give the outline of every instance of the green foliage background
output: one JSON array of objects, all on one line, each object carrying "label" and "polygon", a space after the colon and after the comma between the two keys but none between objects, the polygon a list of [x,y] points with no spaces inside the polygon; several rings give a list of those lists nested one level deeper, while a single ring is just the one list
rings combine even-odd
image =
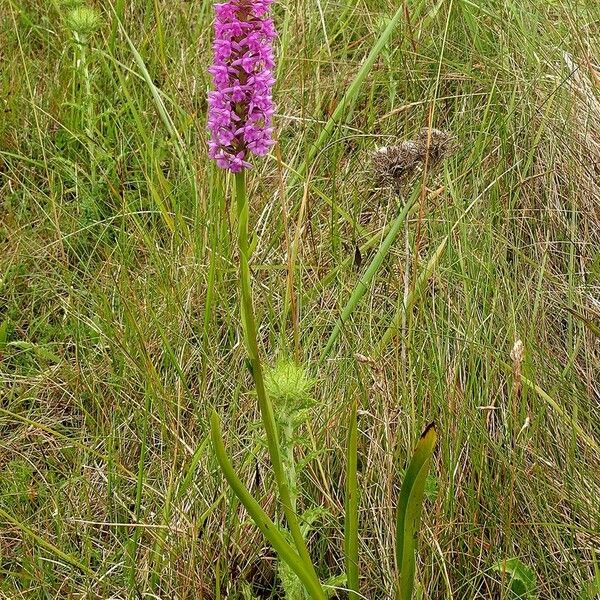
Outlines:
[{"label": "green foliage background", "polygon": [[[361,588],[366,598],[391,598],[394,579],[394,514],[401,472],[424,424],[435,418],[441,439],[433,467],[438,489],[426,502],[417,574],[424,598],[510,598],[513,593],[497,562],[514,557],[534,571],[538,598],[575,599],[594,577],[600,544],[599,294],[600,280],[600,118],[597,65],[600,61],[600,5],[593,0],[410,0],[397,30],[357,92],[355,105],[316,157],[310,151],[399,3],[386,0],[279,0],[273,10],[279,30],[277,87],[279,154],[257,164],[249,176],[255,247],[252,262],[261,344],[267,363],[284,354],[296,355],[318,378],[303,462],[300,507],[318,505],[326,509],[310,536],[310,548],[323,580],[342,571],[346,420],[358,397]],[[231,183],[207,161],[205,123],[212,20],[211,3],[179,0],[115,0],[90,4],[101,20],[77,39],[67,16],[72,7],[57,0],[0,0],[0,596],[7,598],[206,598],[281,597],[273,554],[224,483],[209,445],[210,406],[218,407],[229,451],[245,482],[268,512],[273,506],[272,479],[256,424],[257,412],[240,336]],[[459,150],[442,168],[405,191],[426,199],[412,214],[323,365],[316,364],[329,336],[402,200],[375,184],[368,155],[374,148],[411,137],[428,123],[455,133]],[[446,236],[447,247],[415,297],[397,335],[376,354],[382,336]],[[293,264],[296,337],[286,282],[293,240],[298,240]],[[525,347],[520,384],[509,355],[517,338]]]}]

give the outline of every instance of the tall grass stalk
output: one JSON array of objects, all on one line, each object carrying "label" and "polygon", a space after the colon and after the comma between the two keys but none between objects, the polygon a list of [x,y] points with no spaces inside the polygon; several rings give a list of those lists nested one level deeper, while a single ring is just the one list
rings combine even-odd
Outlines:
[{"label": "tall grass stalk", "polygon": [[335,131],[337,127],[344,123],[352,114],[353,108],[365,79],[388,42],[404,14],[405,9],[402,5],[396,12],[372,47],[361,67],[352,82],[348,87],[333,113],[326,123],[319,136],[310,149],[305,161],[298,171],[297,176],[302,177],[305,173],[308,166],[312,164],[319,153]]},{"label": "tall grass stalk", "polygon": [[348,422],[348,430],[346,456],[346,484],[345,507],[344,538],[344,546],[348,594],[349,600],[358,600],[359,596],[359,526],[358,519],[359,511],[358,468],[358,425],[357,421],[358,401],[354,400],[351,407]]},{"label": "tall grass stalk", "polygon": [[356,286],[335,325],[325,345],[320,357],[321,362],[326,361],[342,331],[344,326],[367,291],[402,229],[408,215],[415,204],[416,200],[416,195],[414,192],[409,198],[393,221],[387,234],[365,273]]}]

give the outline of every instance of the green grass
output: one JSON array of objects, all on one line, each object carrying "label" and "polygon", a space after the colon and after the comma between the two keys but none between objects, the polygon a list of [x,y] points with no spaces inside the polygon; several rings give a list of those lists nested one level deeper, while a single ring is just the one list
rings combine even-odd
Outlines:
[{"label": "green grass", "polygon": [[[357,467],[360,591],[367,598],[393,598],[395,513],[400,475],[425,424],[435,419],[440,440],[432,468],[438,493],[427,495],[416,572],[423,599],[511,599],[511,581],[499,564],[515,557],[534,572],[538,598],[575,599],[597,577],[600,541],[600,340],[600,90],[590,65],[600,63],[600,4],[593,0],[484,0],[411,1],[388,42],[362,82],[361,68],[400,5],[390,0],[280,0],[274,10],[279,31],[277,101],[280,154],[258,162],[248,177],[255,248],[251,263],[261,350],[266,364],[289,354],[306,363],[318,382],[302,477],[301,509],[320,505],[323,514],[310,530],[309,549],[323,582],[344,570],[344,499],[349,414],[357,402]],[[207,598],[282,597],[273,552],[225,483],[210,443],[210,408],[217,408],[228,453],[243,483],[275,522],[274,486],[241,337],[233,184],[206,159],[205,119],[212,18],[210,2],[151,0],[96,2],[103,19],[83,58],[65,24],[66,3],[55,0],[0,0],[0,553],[0,598]],[[361,281],[405,200],[375,185],[368,152],[413,135],[428,124],[454,132],[459,146],[454,157],[406,193],[420,199],[363,292]],[[510,355],[517,338],[525,345],[520,387]],[[563,55],[567,51],[581,68],[571,77]],[[351,88],[352,110],[335,113]],[[337,322],[339,327],[325,360],[320,360]]]}]

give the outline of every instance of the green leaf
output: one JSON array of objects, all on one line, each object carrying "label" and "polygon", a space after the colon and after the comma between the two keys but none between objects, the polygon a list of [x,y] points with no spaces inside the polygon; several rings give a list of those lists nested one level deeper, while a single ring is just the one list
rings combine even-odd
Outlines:
[{"label": "green leaf", "polygon": [[237,476],[227,455],[222,437],[219,418],[214,409],[211,415],[211,437],[216,456],[222,471],[231,488],[246,509],[256,525],[271,544],[281,560],[285,561],[292,570],[298,577],[313,598],[324,600],[326,597],[319,581],[313,575],[313,571],[302,559],[295,550],[286,540],[277,527]]},{"label": "green leaf", "polygon": [[47,345],[39,345],[27,341],[17,340],[16,341],[8,342],[7,346],[14,347],[24,351],[31,351],[40,359],[53,363],[60,363],[62,360],[60,356],[50,350]]},{"label": "green leaf", "polygon": [[520,559],[515,557],[503,560],[495,563],[492,568],[503,575],[505,582],[507,579],[509,588],[513,594],[513,597],[522,600],[533,600],[537,598],[537,591],[536,576],[534,571],[523,563]]},{"label": "green leaf", "polygon": [[347,586],[347,577],[345,573],[341,573],[341,574],[333,576],[328,579],[324,581],[323,585],[326,594],[328,598],[335,597],[340,588]]},{"label": "green leaf", "polygon": [[0,350],[3,350],[6,346],[8,338],[9,324],[8,318],[0,323]]},{"label": "green leaf", "polygon": [[[438,496],[439,490],[438,481],[435,475],[429,474],[426,479],[425,488],[424,492],[425,498],[431,502],[435,502]],[[405,472],[403,469],[400,473],[400,477],[404,477]]]},{"label": "green leaf", "polygon": [[432,422],[425,430],[416,447],[404,478],[400,493],[397,511],[396,526],[396,555],[397,565],[400,570],[397,596],[398,600],[411,600],[413,594],[416,565],[415,557],[416,541],[416,535],[419,529],[421,513],[427,478],[437,438],[435,426]]}]

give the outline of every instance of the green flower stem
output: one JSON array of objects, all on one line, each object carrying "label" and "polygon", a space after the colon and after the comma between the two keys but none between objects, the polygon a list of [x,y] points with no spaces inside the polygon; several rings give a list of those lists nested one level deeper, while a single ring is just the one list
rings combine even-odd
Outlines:
[{"label": "green flower stem", "polygon": [[92,87],[89,66],[88,50],[89,40],[87,36],[81,36],[75,32],[75,39],[78,49],[78,60],[84,87],[83,109],[79,114],[80,125],[84,132],[86,137],[85,143],[87,147],[90,160],[90,169],[92,185],[93,190],[96,186],[96,165],[93,129],[94,111],[92,95]]},{"label": "green flower stem", "polygon": [[282,461],[286,478],[290,492],[290,504],[294,513],[297,514],[297,498],[298,494],[297,483],[296,470],[294,458],[294,428],[291,422],[292,417],[288,414],[287,422],[282,423],[281,432],[281,441],[280,445],[282,454]]},{"label": "green flower stem", "polygon": [[[296,468],[294,458],[294,427],[292,423],[293,418],[287,408],[281,407],[277,408],[286,414],[278,414],[280,438],[279,438],[282,457],[283,468],[290,493],[290,504],[294,513],[297,514],[297,503],[298,493],[296,472]],[[296,600],[306,597],[301,589],[302,585],[297,576],[290,572],[284,563],[280,563],[279,568],[279,576],[283,587],[286,600]]]},{"label": "green flower stem", "polygon": [[241,312],[246,347],[254,381],[263,425],[266,433],[268,449],[274,473],[280,499],[290,531],[299,555],[318,584],[319,594],[316,598],[326,599],[315,571],[294,510],[288,482],[283,465],[273,407],[266,392],[257,339],[257,331],[252,300],[248,234],[249,210],[244,171],[235,175],[236,199],[237,205],[239,262],[240,266]]}]

